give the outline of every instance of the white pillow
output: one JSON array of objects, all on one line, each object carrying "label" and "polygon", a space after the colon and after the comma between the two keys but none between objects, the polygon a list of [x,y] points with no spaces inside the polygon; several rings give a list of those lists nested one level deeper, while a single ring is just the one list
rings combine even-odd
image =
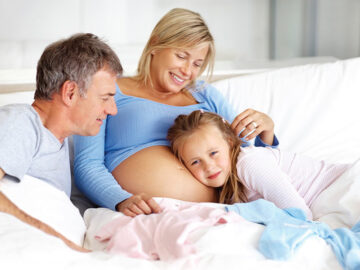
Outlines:
[{"label": "white pillow", "polygon": [[360,114],[359,100],[360,96],[360,58],[355,58],[332,63],[314,64],[286,68],[245,76],[241,76],[216,82],[213,85],[220,90],[238,114],[248,108],[253,108],[271,116],[275,124],[275,132],[280,142],[280,148],[308,155],[317,159],[324,159],[330,162],[338,162],[351,163],[360,157],[360,140],[358,139],[360,131],[360,122],[358,118]]},{"label": "white pillow", "polygon": [[0,106],[16,103],[24,103],[31,104],[34,100],[34,91],[24,91],[22,92],[4,93],[0,93]]},{"label": "white pillow", "polygon": [[85,224],[78,210],[71,202],[65,193],[45,182],[36,178],[27,175],[19,182],[6,175],[3,179],[0,180],[0,190],[19,208],[31,216],[45,223],[70,240],[82,247],[86,228]]}]

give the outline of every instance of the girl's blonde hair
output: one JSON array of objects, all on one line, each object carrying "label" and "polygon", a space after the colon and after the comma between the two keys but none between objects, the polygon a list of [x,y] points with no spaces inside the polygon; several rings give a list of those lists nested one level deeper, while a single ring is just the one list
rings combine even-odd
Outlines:
[{"label": "girl's blonde hair", "polygon": [[231,128],[229,123],[220,116],[214,113],[208,112],[204,112],[197,110],[188,115],[179,115],[175,120],[174,124],[168,131],[167,139],[170,141],[172,151],[182,163],[180,150],[181,151],[182,147],[189,136],[202,126],[207,125],[212,125],[217,127],[222,134],[224,139],[229,145],[230,151],[231,169],[230,174],[222,187],[217,188],[219,202],[224,203],[247,202],[247,198],[245,192],[245,188],[238,176],[236,164],[237,162],[237,158],[240,152],[241,141]]},{"label": "girl's blonde hair", "polygon": [[[190,49],[207,43],[209,48],[198,75],[199,77],[208,66],[208,72],[207,77],[210,78],[213,72],[215,52],[214,40],[205,22],[200,14],[186,9],[176,8],[171,10],[161,18],[153,30],[140,58],[137,70],[137,74],[134,79],[147,85],[152,85],[152,81],[150,75],[150,67],[152,56],[152,51],[171,48],[176,49]],[[191,81],[190,86],[194,86],[194,81]]]}]

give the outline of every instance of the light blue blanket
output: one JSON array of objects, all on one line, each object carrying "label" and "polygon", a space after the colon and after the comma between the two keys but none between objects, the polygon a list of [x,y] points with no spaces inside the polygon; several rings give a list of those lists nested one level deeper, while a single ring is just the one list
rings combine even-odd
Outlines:
[{"label": "light blue blanket", "polygon": [[295,208],[280,209],[270,202],[262,199],[247,203],[238,203],[226,206],[226,211],[233,211],[250,221],[267,226],[266,227],[260,238],[258,247],[261,253],[266,257],[270,259],[285,260],[291,257],[299,246],[308,238],[314,236],[322,237],[332,248],[340,264],[346,269],[360,269],[360,222],[350,229],[346,228],[341,228],[333,230],[324,223],[306,220],[305,214],[302,210]]}]

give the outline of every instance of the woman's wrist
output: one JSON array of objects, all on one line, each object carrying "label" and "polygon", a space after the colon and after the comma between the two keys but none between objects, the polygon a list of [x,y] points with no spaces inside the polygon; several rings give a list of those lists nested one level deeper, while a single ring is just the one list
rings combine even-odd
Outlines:
[{"label": "woman's wrist", "polygon": [[263,132],[259,134],[261,140],[266,144],[271,146],[272,144],[273,146],[274,138],[274,131],[263,131]]}]

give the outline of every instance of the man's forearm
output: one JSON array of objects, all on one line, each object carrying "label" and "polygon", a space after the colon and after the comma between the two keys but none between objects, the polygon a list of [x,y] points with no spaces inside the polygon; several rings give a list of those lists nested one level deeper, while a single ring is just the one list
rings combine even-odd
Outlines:
[{"label": "man's forearm", "polygon": [[20,209],[14,204],[0,191],[0,212],[2,212],[7,213],[32,226],[43,231],[44,232],[57,237],[61,239],[71,248],[75,250],[84,252],[88,252],[89,250],[82,248],[66,238],[62,235],[46,224],[37,219],[30,216]]}]

